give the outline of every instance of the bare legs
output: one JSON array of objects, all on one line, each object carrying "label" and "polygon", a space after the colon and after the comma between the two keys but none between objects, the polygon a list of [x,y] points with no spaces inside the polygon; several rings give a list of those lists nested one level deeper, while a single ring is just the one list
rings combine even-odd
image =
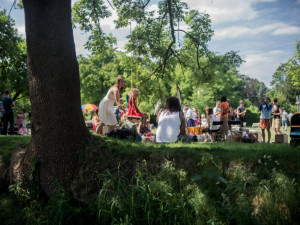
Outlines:
[{"label": "bare legs", "polygon": [[[97,127],[96,132],[96,133],[103,134],[103,127],[106,125],[103,123],[99,123],[101,124]],[[107,125],[108,129],[107,132],[109,132],[116,129],[116,125]]]},{"label": "bare legs", "polygon": [[[267,129],[268,135],[268,143],[270,143],[271,133],[270,129]],[[265,129],[262,129],[262,133],[263,143],[265,143]]]}]

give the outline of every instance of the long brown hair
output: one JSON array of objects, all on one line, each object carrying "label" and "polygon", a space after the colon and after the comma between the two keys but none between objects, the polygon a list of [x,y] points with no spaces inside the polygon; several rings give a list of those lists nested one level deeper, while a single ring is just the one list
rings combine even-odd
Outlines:
[{"label": "long brown hair", "polygon": [[175,112],[181,112],[181,106],[178,98],[171,96],[173,97],[168,97],[166,101],[166,103],[164,109],[167,110],[172,113]]},{"label": "long brown hair", "polygon": [[117,87],[121,95],[124,91],[125,87],[121,87],[123,88],[119,89],[119,82],[124,79],[125,81],[125,78],[121,75],[120,75],[116,78],[116,82],[113,86],[113,87]]}]

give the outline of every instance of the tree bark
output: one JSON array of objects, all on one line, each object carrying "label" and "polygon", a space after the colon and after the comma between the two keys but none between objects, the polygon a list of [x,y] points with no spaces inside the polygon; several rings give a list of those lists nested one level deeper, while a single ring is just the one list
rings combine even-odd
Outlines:
[{"label": "tree bark", "polygon": [[39,163],[38,172],[38,178],[42,188],[50,195],[58,183],[66,187],[71,180],[78,166],[78,151],[89,137],[89,132],[86,128],[81,110],[79,70],[75,49],[71,19],[71,0],[23,0],[25,12],[25,18],[26,36],[28,56],[28,75],[32,117],[31,124],[32,134],[30,144],[23,159],[23,173],[28,179],[31,169],[31,158],[35,156]]}]

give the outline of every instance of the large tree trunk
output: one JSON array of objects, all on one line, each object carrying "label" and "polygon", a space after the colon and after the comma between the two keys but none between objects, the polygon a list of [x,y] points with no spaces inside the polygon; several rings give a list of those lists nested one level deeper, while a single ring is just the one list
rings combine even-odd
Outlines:
[{"label": "large tree trunk", "polygon": [[23,0],[25,15],[26,34],[28,57],[28,74],[32,116],[31,124],[32,132],[31,142],[23,160],[24,170],[27,168],[27,177],[30,170],[30,163],[32,156],[36,157],[39,163],[38,174],[41,186],[49,196],[52,192],[56,184],[61,184],[64,186],[70,181],[76,170],[78,161],[78,151],[89,137],[89,132],[85,126],[81,109],[80,91],[79,70],[76,56],[71,19],[71,0]]}]

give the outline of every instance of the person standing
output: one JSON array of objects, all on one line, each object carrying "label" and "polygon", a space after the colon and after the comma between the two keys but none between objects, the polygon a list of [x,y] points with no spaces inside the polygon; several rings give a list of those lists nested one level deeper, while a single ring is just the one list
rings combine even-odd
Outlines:
[{"label": "person standing", "polygon": [[282,125],[284,130],[287,131],[288,121],[287,123],[288,115],[286,111],[287,110],[283,110],[281,117],[282,121]]},{"label": "person standing", "polygon": [[220,126],[220,130],[224,141],[227,141],[227,137],[229,128],[228,121],[228,115],[229,105],[226,99],[226,96],[222,96],[221,98],[221,102],[220,106],[221,110],[220,116],[220,120],[223,121],[222,125]]},{"label": "person standing", "polygon": [[10,92],[11,91],[7,90],[5,91],[5,95],[2,100],[4,111],[4,124],[2,134],[5,135],[7,134],[8,124],[9,123],[10,123],[10,127],[9,134],[12,135],[14,130],[14,114],[13,107],[15,106],[13,100],[8,96],[10,96]]},{"label": "person standing", "polygon": [[280,105],[278,105],[277,98],[273,98],[273,105],[274,103],[272,110],[273,119],[272,124],[273,130],[274,128],[275,135],[281,133],[280,128],[280,115],[282,114],[282,110]]},{"label": "person standing", "polygon": [[288,115],[289,124],[291,125],[291,119],[293,115],[293,112],[291,110],[290,113]]},{"label": "person standing", "polygon": [[122,94],[124,90],[125,86],[125,78],[122,76],[118,76],[116,80],[116,82],[108,91],[106,95],[102,100],[99,105],[99,118],[101,122],[97,128],[96,132],[102,134],[103,134],[103,129],[104,125],[108,125],[108,132],[109,132],[115,129],[118,123],[118,122],[114,114],[113,106],[116,101],[117,105],[117,106],[125,112],[126,112],[125,108],[122,105],[120,101],[120,94]]},{"label": "person standing", "polygon": [[0,129],[1,127],[0,131],[0,135],[2,133],[2,129],[4,121],[4,109],[2,99],[4,96],[5,95],[2,95],[0,101]]},{"label": "person standing", "polygon": [[264,97],[266,98],[262,101],[260,106],[259,107],[259,111],[261,111],[260,119],[260,123],[259,127],[261,128],[262,132],[263,143],[265,143],[265,129],[267,129],[268,133],[268,143],[270,143],[271,135],[270,129],[271,123],[270,124],[272,109],[272,105],[268,103],[270,103],[270,98],[268,97]]},{"label": "person standing", "polygon": [[189,105],[185,105],[186,109],[187,107],[187,111],[186,113],[185,118],[187,122],[187,127],[195,127],[195,119],[193,111]]},{"label": "person standing", "polygon": [[234,111],[231,105],[231,100],[229,99],[227,99],[227,103],[229,104],[228,115],[228,120],[234,120],[233,113],[234,115]]},{"label": "person standing", "polygon": [[240,105],[237,109],[237,120],[240,121],[240,127],[243,127],[244,118],[246,113],[246,110],[244,106],[244,102],[245,101],[241,100],[239,102]]},{"label": "person standing", "polygon": [[220,117],[221,110],[220,105],[221,104],[220,101],[216,101],[216,105],[213,109],[213,112],[215,116]]},{"label": "person standing", "polygon": [[193,109],[192,107],[194,117],[195,119],[195,126],[197,127],[199,123],[200,126],[200,122],[198,121],[200,121],[199,114],[197,111],[198,110],[194,107]]}]

